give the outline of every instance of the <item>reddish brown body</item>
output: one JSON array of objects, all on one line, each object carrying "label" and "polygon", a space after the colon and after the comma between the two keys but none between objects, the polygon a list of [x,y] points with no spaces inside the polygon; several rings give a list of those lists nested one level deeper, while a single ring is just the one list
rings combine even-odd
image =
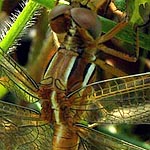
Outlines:
[{"label": "reddish brown body", "polygon": [[[83,83],[86,82],[85,84],[90,83],[93,79],[94,81],[95,73],[95,65],[89,62],[83,58],[81,58],[80,54],[76,53],[77,52],[69,51],[64,49],[60,49],[54,56],[49,65],[41,82],[41,86],[40,89],[39,94],[42,100],[42,118],[48,122],[53,123],[54,127],[54,134],[52,142],[53,144],[53,150],[77,150],[79,145],[79,138],[76,132],[76,130],[74,126],[75,123],[79,122],[78,117],[75,116],[82,115],[82,111],[78,111],[80,112],[70,110],[70,106],[71,106],[75,103],[73,98],[67,98],[67,95],[72,92],[83,86]],[[84,78],[87,72],[87,66],[91,66],[89,65],[93,66],[93,69],[90,74],[86,81],[84,81],[85,79]],[[80,102],[79,100],[79,105],[84,102],[83,101],[82,99]]]},{"label": "reddish brown body", "polygon": [[[39,91],[39,95],[42,100],[42,118],[48,122],[53,123],[54,127],[54,133],[52,141],[52,150],[77,150],[79,146],[79,137],[77,133],[74,125],[80,121],[78,115],[82,116],[83,111],[73,110],[69,109],[75,104],[81,105],[85,100],[74,101],[75,95],[72,97],[67,97],[70,93],[90,83],[95,81],[95,65],[96,64],[92,63],[93,59],[93,54],[89,53],[88,48],[85,53],[86,44],[90,45],[90,41],[94,38],[86,32],[87,29],[91,30],[94,37],[98,35],[97,30],[99,26],[99,22],[97,20],[96,14],[91,11],[87,9],[77,8],[73,8],[70,6],[62,5],[54,8],[51,13],[51,28],[57,33],[61,33],[66,32],[67,34],[64,41],[61,46],[62,48],[59,49],[50,61],[43,77]],[[72,19],[73,18],[79,25],[78,27]],[[83,94],[84,90],[80,93]]]},{"label": "reddish brown body", "polygon": [[[52,142],[53,143],[52,148],[54,150],[77,150],[79,146],[79,137],[76,131],[75,124],[80,121],[78,115],[82,116],[83,111],[71,110],[70,108],[75,104],[81,105],[85,100],[81,100],[77,102],[74,101],[75,95],[72,97],[67,97],[70,93],[90,83],[95,81],[95,65],[93,62],[92,64],[94,53],[90,54],[87,44],[90,44],[93,39],[92,35],[95,37],[99,35],[100,31],[96,31],[100,26],[96,14],[89,10],[84,8],[73,8],[70,6],[64,5],[56,6],[52,11],[50,17],[51,21],[50,24],[53,31],[57,33],[62,33],[66,32],[67,34],[65,38],[64,43],[62,43],[61,48],[56,53],[51,60],[43,77],[40,88],[39,95],[42,100],[42,118],[50,123],[53,123],[54,127],[54,134]],[[91,30],[92,36],[91,36],[86,30]],[[45,96],[45,92],[47,93]],[[83,94],[83,92],[80,93]]]},{"label": "reddish brown body", "polygon": [[54,130],[53,142],[52,144],[53,150],[78,150],[79,142],[79,137],[76,132],[76,131],[72,126],[72,128],[69,126],[65,124],[61,124],[59,125],[55,125]]}]

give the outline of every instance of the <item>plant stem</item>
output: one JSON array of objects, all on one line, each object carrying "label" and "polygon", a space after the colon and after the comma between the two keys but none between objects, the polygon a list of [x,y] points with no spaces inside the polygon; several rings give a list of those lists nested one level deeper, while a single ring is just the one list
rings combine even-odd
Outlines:
[{"label": "plant stem", "polygon": [[3,0],[0,0],[0,13],[2,10]]},{"label": "plant stem", "polygon": [[23,10],[19,15],[11,27],[9,31],[8,30],[6,35],[0,43],[0,47],[4,50],[2,51],[6,51],[10,48],[8,47],[11,47],[15,41],[16,37],[17,39],[19,35],[26,25],[29,20],[31,19],[35,12],[39,7],[39,3],[38,5],[37,3],[32,1],[33,0],[29,0],[29,1],[26,5]]}]

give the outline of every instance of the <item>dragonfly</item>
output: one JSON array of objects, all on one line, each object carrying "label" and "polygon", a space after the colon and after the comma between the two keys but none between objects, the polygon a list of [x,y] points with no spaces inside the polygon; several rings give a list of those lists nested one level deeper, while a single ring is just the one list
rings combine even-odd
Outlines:
[{"label": "dragonfly", "polygon": [[[146,73],[121,77],[100,81],[96,81],[96,70],[99,59],[96,58],[97,49],[106,49],[104,42],[110,39],[128,23],[124,22],[118,23],[111,31],[103,35],[100,35],[100,26],[96,13],[89,9],[80,7],[75,7],[72,5],[58,5],[50,12],[50,21],[51,29],[57,33],[66,33],[66,35],[63,42],[48,63],[41,81],[38,83],[21,67],[7,54],[0,47],[0,59],[1,75],[0,84],[7,88],[19,98],[22,98],[29,103],[34,103],[39,102],[42,107],[40,111],[26,107],[2,101],[0,101],[0,148],[3,150],[27,150],[31,149],[40,150],[88,150],[92,149],[99,150],[116,150],[120,149],[125,150],[145,150],[143,148],[119,139],[102,132],[95,130],[93,126],[100,126],[104,124],[122,124],[120,123],[137,124],[150,123],[150,99],[149,101],[150,72]],[[122,53],[124,59],[135,59]],[[84,124],[85,121],[88,125]],[[82,17],[85,13],[86,15]]]}]

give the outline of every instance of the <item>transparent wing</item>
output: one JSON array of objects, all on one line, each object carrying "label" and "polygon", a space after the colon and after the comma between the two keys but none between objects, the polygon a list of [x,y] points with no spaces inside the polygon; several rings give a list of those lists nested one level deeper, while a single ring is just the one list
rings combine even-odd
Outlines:
[{"label": "transparent wing", "polygon": [[16,63],[11,57],[3,52],[1,48],[0,51],[0,58],[1,56],[0,63],[0,72],[2,77],[5,76],[7,76],[7,78],[1,78],[0,80],[0,84],[1,84],[6,87],[6,88],[12,92],[18,97],[27,101],[31,103],[31,102],[35,102],[39,100],[37,95],[36,92],[38,90],[38,86],[34,80]]},{"label": "transparent wing", "polygon": [[149,97],[150,89],[150,73],[146,73],[144,74],[139,74],[137,75],[118,78],[108,80],[100,82],[97,82],[87,86],[69,95],[68,94],[68,98],[73,99],[73,104],[71,108],[76,114],[76,120],[84,120],[91,124],[112,123],[132,123],[137,124],[146,123],[150,123],[150,95]]},{"label": "transparent wing", "polygon": [[107,134],[105,134],[101,132],[97,131],[93,129],[88,128],[82,125],[78,124],[77,126],[77,130],[78,134],[79,135],[81,139],[84,144],[84,146],[79,148],[81,149],[79,150],[94,150],[92,149],[97,150],[145,150],[145,149],[138,146],[134,145],[122,140],[118,139]]},{"label": "transparent wing", "polygon": [[42,150],[47,150],[47,148],[51,149],[51,144],[52,130],[49,125],[46,125],[40,118],[40,114],[37,112],[33,110],[27,108],[12,104],[1,101],[0,102],[0,149],[3,150],[9,149],[14,150]]}]

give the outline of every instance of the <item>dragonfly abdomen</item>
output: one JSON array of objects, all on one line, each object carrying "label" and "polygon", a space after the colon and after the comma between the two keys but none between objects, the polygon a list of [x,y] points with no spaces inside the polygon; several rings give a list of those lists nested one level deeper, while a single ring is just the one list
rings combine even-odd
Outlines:
[{"label": "dragonfly abdomen", "polygon": [[58,124],[54,126],[54,132],[52,146],[52,150],[77,150],[78,148],[79,139],[78,135],[77,135],[75,130],[69,126],[64,124],[60,124],[59,126]]}]

